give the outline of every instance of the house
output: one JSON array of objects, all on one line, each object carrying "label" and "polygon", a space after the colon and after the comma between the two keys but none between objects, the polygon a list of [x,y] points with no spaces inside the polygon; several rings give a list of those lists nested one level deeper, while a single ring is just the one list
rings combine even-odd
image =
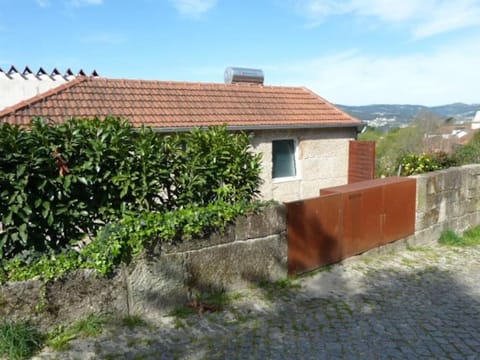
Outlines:
[{"label": "house", "polygon": [[470,124],[446,125],[440,127],[431,133],[425,134],[424,141],[424,146],[427,151],[431,153],[440,152],[450,153],[460,146],[468,144],[474,137],[478,130],[474,126],[473,122]]},{"label": "house", "polygon": [[252,148],[263,155],[262,185],[261,192],[263,198],[290,201],[319,195],[319,189],[347,183],[348,167],[349,141],[356,139],[357,132],[364,126],[361,121],[343,112],[313,92],[302,87],[264,86],[263,83],[239,80],[228,83],[196,83],[114,79],[98,77],[79,76],[74,79],[36,96],[0,111],[0,121],[27,127],[33,116],[43,117],[59,123],[70,117],[88,118],[98,116],[114,115],[126,118],[135,126],[146,125],[161,133],[184,131],[197,127],[227,124],[227,128],[233,131],[245,131],[252,134]]},{"label": "house", "polygon": [[[41,66],[35,73],[27,66],[20,72],[13,64],[8,70],[0,68],[0,110],[18,103],[23,100],[27,99],[72,80],[77,76],[85,76],[86,74],[81,68],[76,75],[71,69],[67,69],[63,74],[56,67],[50,72],[45,71]],[[94,70],[91,76],[98,76],[98,73]]]}]

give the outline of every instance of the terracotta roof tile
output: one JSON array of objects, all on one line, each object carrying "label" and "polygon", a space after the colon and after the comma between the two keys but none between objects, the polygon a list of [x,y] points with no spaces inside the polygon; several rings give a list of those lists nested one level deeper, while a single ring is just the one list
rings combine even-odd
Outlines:
[{"label": "terracotta roof tile", "polygon": [[45,117],[59,123],[70,117],[87,117],[112,115],[128,118],[136,127],[145,124],[157,128],[178,128],[226,124],[230,126],[250,128],[267,126],[276,127],[301,126],[359,126],[361,122],[340,110],[308,89],[300,87],[287,87],[235,84],[213,84],[113,79],[81,76],[49,91],[0,111],[0,121],[27,126],[33,116]]}]

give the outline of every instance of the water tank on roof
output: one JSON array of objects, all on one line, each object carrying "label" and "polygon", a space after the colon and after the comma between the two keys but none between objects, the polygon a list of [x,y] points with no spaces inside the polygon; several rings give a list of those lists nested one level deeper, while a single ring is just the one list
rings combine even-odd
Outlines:
[{"label": "water tank on roof", "polygon": [[259,69],[255,69],[234,67],[227,67],[224,74],[224,79],[226,84],[239,83],[246,83],[263,84],[264,80],[264,76],[263,71]]}]

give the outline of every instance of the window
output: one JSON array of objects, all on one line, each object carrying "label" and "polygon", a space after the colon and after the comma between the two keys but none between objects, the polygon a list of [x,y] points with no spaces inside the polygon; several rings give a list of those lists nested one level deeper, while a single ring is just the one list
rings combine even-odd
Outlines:
[{"label": "window", "polygon": [[292,138],[287,140],[276,140],[272,142],[272,163],[273,161],[272,176],[273,178],[294,177],[297,175],[295,157],[295,142]]}]

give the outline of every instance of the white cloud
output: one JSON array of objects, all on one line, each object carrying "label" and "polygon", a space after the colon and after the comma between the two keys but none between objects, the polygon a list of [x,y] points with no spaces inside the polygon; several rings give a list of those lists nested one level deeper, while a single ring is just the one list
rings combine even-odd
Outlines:
[{"label": "white cloud", "polygon": [[346,13],[351,11],[351,3],[343,1],[327,0],[320,1],[318,0],[301,0],[296,2],[296,10],[303,15],[311,20],[315,22],[321,22],[328,16]]},{"label": "white cloud", "polygon": [[87,6],[94,5],[101,5],[103,4],[103,0],[72,0],[71,2],[72,6],[77,7]]},{"label": "white cloud", "polygon": [[413,34],[416,38],[423,38],[457,29],[480,25],[480,1],[467,1],[444,2],[438,6],[431,9],[431,15],[426,20],[419,23],[414,29]]},{"label": "white cloud", "polygon": [[215,6],[217,0],[168,0],[182,16],[193,17],[198,17],[205,13]]},{"label": "white cloud", "polygon": [[414,16],[434,0],[425,0],[421,1],[415,0],[406,0],[395,2],[388,0],[298,0],[296,2],[296,10],[303,15],[312,20],[322,20],[329,16],[335,15],[350,14],[366,16],[373,16],[378,18],[383,21],[402,21],[407,20]]},{"label": "white cloud", "polygon": [[40,7],[45,8],[49,6],[50,6],[50,1],[48,0],[36,0],[37,3]]},{"label": "white cloud", "polygon": [[359,105],[378,103],[400,103],[434,105],[458,102],[480,103],[480,95],[477,88],[480,83],[480,73],[478,69],[478,60],[480,56],[480,37],[463,43],[441,48],[430,54],[419,53],[394,57],[390,56],[378,56],[367,54],[354,50],[291,64],[283,64],[263,67],[265,71],[267,84],[306,86],[331,102],[344,104]]},{"label": "white cloud", "polygon": [[313,25],[317,25],[330,16],[339,15],[346,15],[362,17],[373,17],[384,23],[404,25],[411,33],[412,37],[417,39],[432,36],[437,34],[467,27],[480,25],[480,0],[405,0],[399,1],[381,0],[296,0],[295,10],[308,19]]}]

